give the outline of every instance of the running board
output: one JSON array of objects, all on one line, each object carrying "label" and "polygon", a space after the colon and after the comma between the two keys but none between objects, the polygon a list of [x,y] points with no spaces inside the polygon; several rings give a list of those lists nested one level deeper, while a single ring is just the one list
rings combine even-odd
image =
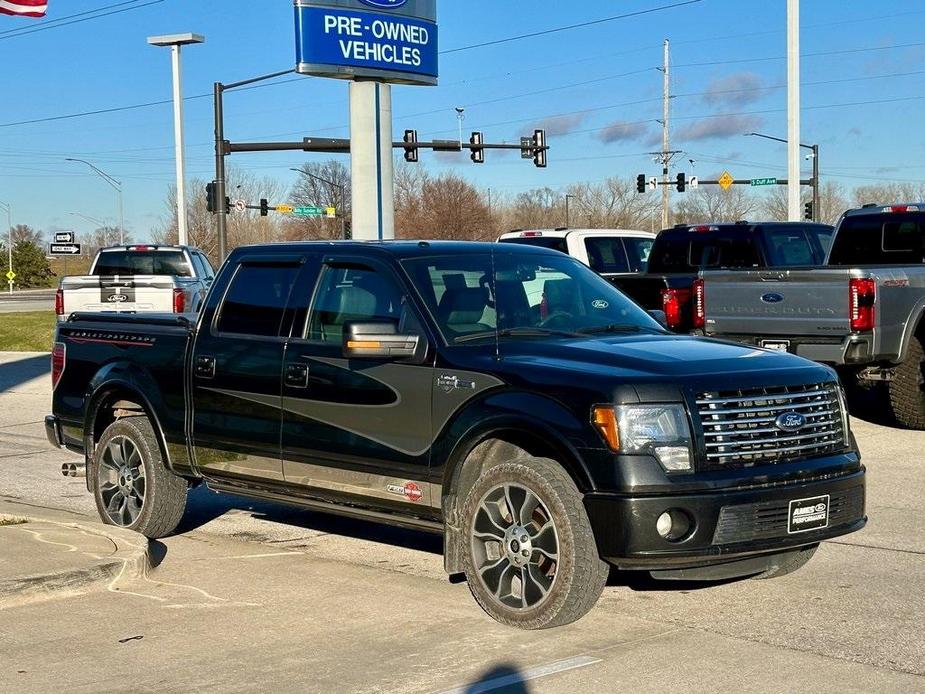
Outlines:
[{"label": "running board", "polygon": [[264,488],[247,485],[239,485],[231,482],[206,479],[206,485],[212,491],[299,506],[322,512],[355,519],[379,522],[408,529],[440,534],[444,533],[443,523],[431,520],[364,508],[356,506],[350,506],[303,496],[296,496]]}]

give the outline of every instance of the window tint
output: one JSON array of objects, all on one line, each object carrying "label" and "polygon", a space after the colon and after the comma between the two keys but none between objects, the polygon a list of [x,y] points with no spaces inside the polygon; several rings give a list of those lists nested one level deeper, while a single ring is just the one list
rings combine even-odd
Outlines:
[{"label": "window tint", "polygon": [[533,237],[523,237],[504,239],[500,242],[507,243],[535,246],[559,251],[568,254],[566,238],[562,237],[542,236],[535,236]]},{"label": "window tint", "polygon": [[119,275],[147,275],[192,277],[192,269],[181,251],[104,251],[100,255],[93,274],[100,276]]},{"label": "window tint", "polygon": [[654,243],[648,269],[652,273],[684,273],[693,274],[704,268],[747,268],[760,266],[760,258],[752,236],[722,237],[702,232],[687,232],[694,238],[660,237]]},{"label": "window tint", "polygon": [[628,258],[631,272],[645,272],[647,267],[652,247],[654,242],[652,238],[630,237],[624,237],[623,241]]},{"label": "window tint", "polygon": [[242,264],[238,268],[232,280],[220,310],[217,329],[221,332],[273,337],[278,336],[283,315],[294,280],[299,271],[299,266],[280,264]]},{"label": "window tint", "polygon": [[341,345],[345,323],[355,321],[393,321],[398,325],[402,311],[402,294],[389,279],[371,269],[354,266],[326,266],[323,271],[311,312],[308,339]]},{"label": "window tint", "polygon": [[903,214],[882,214],[878,213],[844,217],[834,238],[829,264],[858,266],[878,264],[917,264],[923,262],[925,215],[913,213]]},{"label": "window tint", "polygon": [[585,246],[588,256],[590,267],[598,273],[625,273],[630,271],[622,240],[618,237],[590,237],[585,239]]},{"label": "window tint", "polygon": [[813,249],[805,232],[801,229],[781,229],[766,230],[764,235],[769,266],[790,266],[813,265],[815,261]]},{"label": "window tint", "polygon": [[203,270],[203,278],[209,278],[214,277],[214,271],[207,257],[200,253],[195,253],[194,257],[198,258]]},{"label": "window tint", "polygon": [[442,333],[450,344],[470,336],[474,341],[493,338],[497,330],[528,328],[525,334],[508,336],[512,339],[532,339],[552,331],[573,332],[609,326],[660,330],[656,323],[638,306],[586,266],[567,256],[524,254],[513,252],[495,253],[494,260],[489,254],[444,256],[409,259],[402,262],[435,319]]},{"label": "window tint", "polygon": [[204,279],[208,276],[205,268],[203,263],[203,259],[200,255],[195,253],[191,253],[191,257],[196,274],[199,279]]}]

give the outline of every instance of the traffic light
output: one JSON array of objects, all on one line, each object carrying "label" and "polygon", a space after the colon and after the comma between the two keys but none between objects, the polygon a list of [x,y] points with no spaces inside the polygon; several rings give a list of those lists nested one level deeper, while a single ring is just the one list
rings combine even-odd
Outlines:
[{"label": "traffic light", "polygon": [[216,191],[216,184],[214,181],[206,184],[207,211],[214,214],[217,210]]},{"label": "traffic light", "polygon": [[685,192],[686,188],[686,174],[682,172],[683,173],[678,173],[676,178],[677,182],[677,192]]},{"label": "traffic light", "polygon": [[418,135],[416,130],[405,130],[403,140],[405,144],[404,147],[404,157],[407,162],[413,163],[419,161],[419,152],[416,145],[418,141]]},{"label": "traffic light", "polygon": [[260,216],[264,217],[268,216],[269,208],[269,204],[267,199],[260,199]]},{"label": "traffic light", "polygon": [[645,174],[638,174],[636,181],[636,189],[638,193],[646,193],[646,178]]},{"label": "traffic light", "polygon": [[814,209],[813,202],[811,201],[804,204],[804,219],[811,221],[814,219]]},{"label": "traffic light", "polygon": [[473,162],[477,164],[481,164],[485,162],[485,155],[484,148],[481,146],[484,141],[482,132],[475,131],[471,133],[470,142],[470,147],[471,153],[470,157]]},{"label": "traffic light", "polygon": [[534,154],[533,159],[534,163],[537,168],[546,168],[547,164],[546,139],[546,135],[545,130],[539,129],[534,131],[533,140],[533,148]]}]

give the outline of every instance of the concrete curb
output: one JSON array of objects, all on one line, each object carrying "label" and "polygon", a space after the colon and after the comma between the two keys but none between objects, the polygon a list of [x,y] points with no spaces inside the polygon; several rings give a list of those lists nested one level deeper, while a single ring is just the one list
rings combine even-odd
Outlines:
[{"label": "concrete curb", "polygon": [[87,566],[50,573],[18,576],[0,580],[0,610],[32,603],[72,596],[110,587],[117,579],[130,579],[143,577],[149,566],[148,539],[136,532],[113,526],[86,522],[61,521],[27,515],[0,513],[0,519],[7,518],[23,519],[27,523],[40,523],[107,538],[115,547],[115,551],[104,557],[97,558],[87,555]]}]

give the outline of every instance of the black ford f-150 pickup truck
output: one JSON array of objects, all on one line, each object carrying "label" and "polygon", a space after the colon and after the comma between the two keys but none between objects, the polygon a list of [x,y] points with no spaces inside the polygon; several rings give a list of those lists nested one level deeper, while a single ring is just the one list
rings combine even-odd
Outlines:
[{"label": "black ford f-150 pickup truck", "polygon": [[533,629],[569,623],[589,611],[603,590],[610,566],[648,571],[664,579],[715,579],[786,574],[807,563],[820,541],[853,532],[865,525],[865,478],[836,376],[830,368],[787,354],[669,333],[639,307],[580,262],[554,251],[509,245],[438,242],[343,243],[285,244],[239,248],[224,263],[199,315],[75,315],[58,326],[52,359],[53,413],[45,421],[50,442],[84,454],[89,487],[103,520],[156,537],[172,533],[183,515],[189,486],[203,482],[213,489],[303,505],[443,533],[447,572],[465,576],[476,599],[491,616],[506,624]]}]

